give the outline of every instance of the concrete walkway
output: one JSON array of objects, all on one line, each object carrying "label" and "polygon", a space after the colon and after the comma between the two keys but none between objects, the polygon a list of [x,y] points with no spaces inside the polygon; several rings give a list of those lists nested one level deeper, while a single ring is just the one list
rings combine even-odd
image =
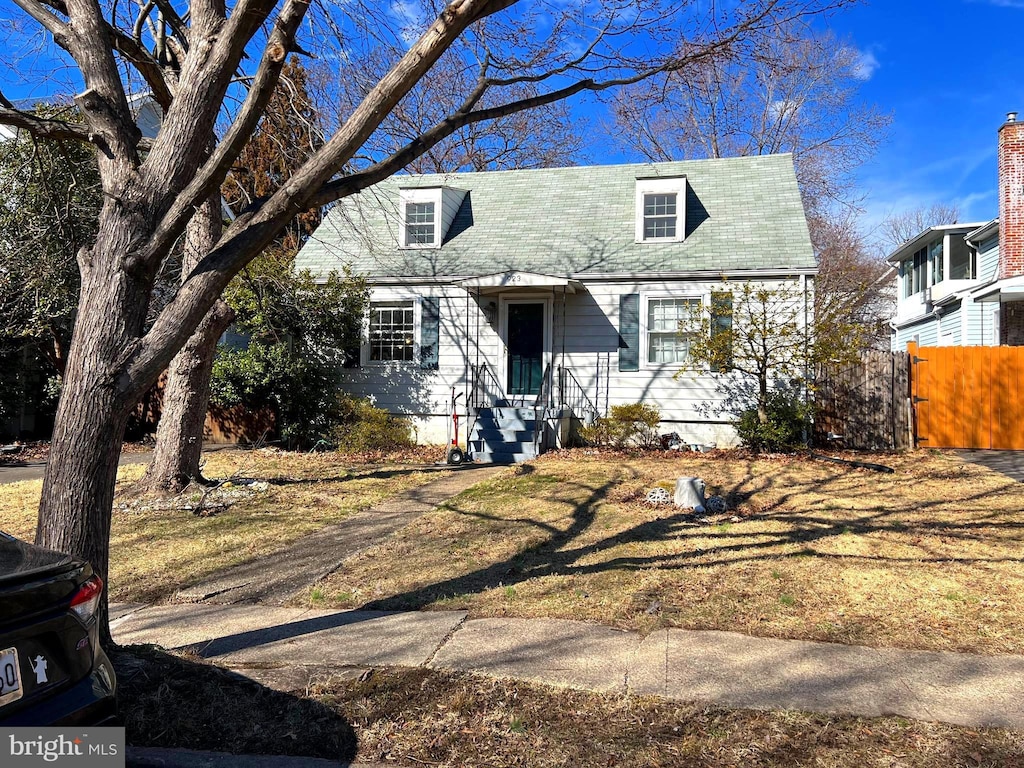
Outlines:
[{"label": "concrete walkway", "polygon": [[451,471],[438,479],[410,489],[338,523],[321,529],[266,557],[221,572],[205,581],[182,590],[177,595],[178,599],[192,602],[201,601],[215,603],[259,603],[265,605],[280,605],[341,567],[345,561],[466,489],[499,473],[504,467],[496,465],[464,465],[454,469],[446,466],[418,468]]},{"label": "concrete walkway", "polygon": [[574,621],[539,619],[468,619],[465,612],[407,612],[321,611],[249,605],[166,605],[114,611],[113,636],[119,644],[154,643],[170,649],[187,649],[284,691],[300,689],[320,676],[381,666],[425,666],[597,691],[656,695],[675,700],[757,709],[790,709],[869,716],[891,715],[977,727],[996,726],[1024,730],[1024,656],[991,656],[884,649],[749,637],[731,632],[663,630],[647,636]]}]

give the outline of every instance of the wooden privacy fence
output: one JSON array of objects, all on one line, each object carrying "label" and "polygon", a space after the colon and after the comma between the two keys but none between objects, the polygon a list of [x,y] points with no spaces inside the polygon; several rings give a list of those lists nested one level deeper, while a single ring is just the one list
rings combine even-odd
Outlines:
[{"label": "wooden privacy fence", "polygon": [[815,385],[815,444],[821,447],[828,445],[861,450],[905,449],[912,445],[911,417],[909,404],[910,384],[909,354],[901,352],[870,351],[863,354],[860,362],[839,367],[821,367],[817,373]]},{"label": "wooden privacy fence", "polygon": [[911,343],[908,347],[912,368],[912,395],[916,420],[915,429],[918,447],[1024,450],[1024,347],[919,347]]}]

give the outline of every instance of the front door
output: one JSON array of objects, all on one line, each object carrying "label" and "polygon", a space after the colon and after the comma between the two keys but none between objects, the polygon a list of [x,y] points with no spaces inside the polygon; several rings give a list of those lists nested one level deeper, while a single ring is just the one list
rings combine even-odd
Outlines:
[{"label": "front door", "polygon": [[512,395],[536,395],[540,393],[542,384],[545,337],[545,302],[518,302],[507,304],[507,394]]}]

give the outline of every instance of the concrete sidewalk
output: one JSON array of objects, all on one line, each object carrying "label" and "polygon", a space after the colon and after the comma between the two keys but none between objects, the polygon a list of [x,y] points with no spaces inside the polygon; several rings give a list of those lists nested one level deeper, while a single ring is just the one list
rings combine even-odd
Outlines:
[{"label": "concrete sidewalk", "polygon": [[112,607],[114,639],[121,644],[154,643],[169,649],[188,649],[286,691],[300,689],[318,676],[381,666],[416,666],[472,672],[498,678],[512,678],[597,691],[659,695],[670,699],[755,709],[790,709],[869,716],[890,715],[976,727],[1024,728],[1024,656],[992,656],[883,649],[750,637],[730,632],[662,630],[647,636],[579,622],[543,619],[468,619],[465,612],[408,612],[320,611],[250,605],[170,605],[149,607]]}]

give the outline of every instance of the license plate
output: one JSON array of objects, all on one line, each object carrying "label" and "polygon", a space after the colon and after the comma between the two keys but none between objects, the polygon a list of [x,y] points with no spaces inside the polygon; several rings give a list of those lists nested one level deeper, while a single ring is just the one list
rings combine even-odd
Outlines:
[{"label": "license plate", "polygon": [[0,707],[21,698],[23,694],[17,648],[13,647],[0,651]]}]

